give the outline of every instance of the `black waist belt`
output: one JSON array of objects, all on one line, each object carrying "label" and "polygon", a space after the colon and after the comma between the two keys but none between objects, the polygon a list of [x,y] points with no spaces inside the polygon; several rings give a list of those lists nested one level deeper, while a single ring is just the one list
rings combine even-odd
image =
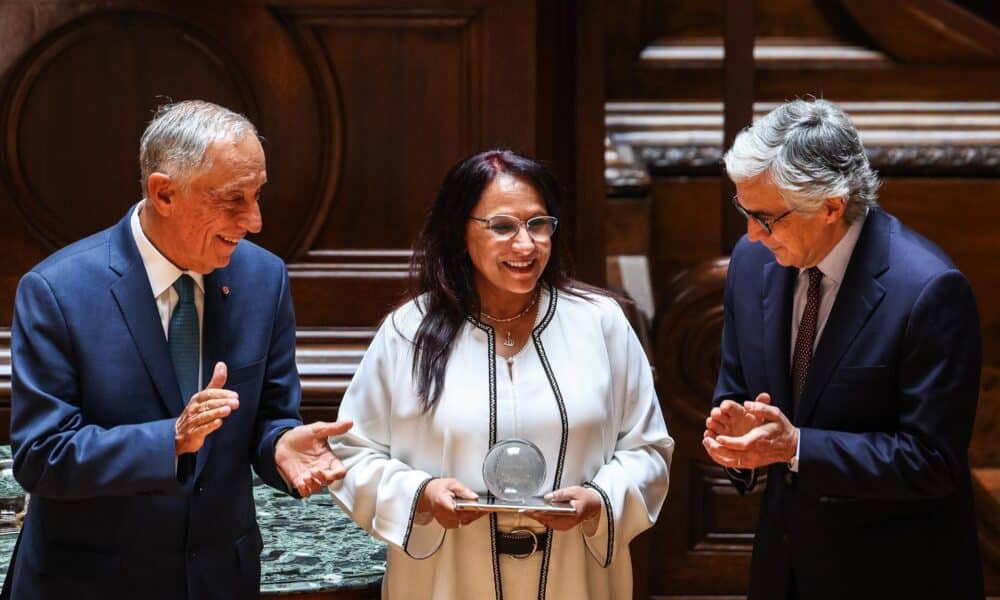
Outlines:
[{"label": "black waist belt", "polygon": [[548,541],[549,531],[537,533],[524,529],[520,529],[508,533],[496,532],[496,549],[498,553],[510,555],[517,557],[524,558],[531,556],[534,552],[544,550]]}]

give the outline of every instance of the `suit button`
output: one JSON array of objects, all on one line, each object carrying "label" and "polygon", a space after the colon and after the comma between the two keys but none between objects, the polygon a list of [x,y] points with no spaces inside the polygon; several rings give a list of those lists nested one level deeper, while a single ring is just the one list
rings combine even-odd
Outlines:
[{"label": "suit button", "polygon": [[787,545],[788,545],[790,540],[788,534],[784,533],[781,538],[782,544]]},{"label": "suit button", "polygon": [[198,553],[194,551],[191,551],[189,555],[189,556],[192,560],[196,560],[198,557]]},{"label": "suit button", "polygon": [[205,490],[204,487],[200,486],[198,486],[195,491],[196,495],[200,495],[204,494]]},{"label": "suit button", "polygon": [[783,476],[783,480],[786,486],[791,487],[795,480],[794,474],[790,472],[786,472]]}]

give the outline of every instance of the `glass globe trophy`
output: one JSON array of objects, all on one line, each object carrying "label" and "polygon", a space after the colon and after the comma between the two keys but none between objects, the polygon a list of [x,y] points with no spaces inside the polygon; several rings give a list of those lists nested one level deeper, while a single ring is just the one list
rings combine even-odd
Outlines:
[{"label": "glass globe trophy", "polygon": [[493,497],[480,499],[476,501],[460,501],[455,504],[459,510],[526,512],[544,511],[549,512],[575,512],[570,503],[545,501],[539,494],[546,479],[547,470],[545,458],[536,445],[524,439],[510,438],[496,443],[487,454],[484,460],[482,470],[484,483]]},{"label": "glass globe trophy", "polygon": [[546,474],[546,463],[541,451],[533,444],[526,440],[513,438],[501,441],[493,446],[485,458],[483,465],[483,478],[488,490],[499,499],[511,502],[523,502],[532,497],[537,496],[544,482]]}]

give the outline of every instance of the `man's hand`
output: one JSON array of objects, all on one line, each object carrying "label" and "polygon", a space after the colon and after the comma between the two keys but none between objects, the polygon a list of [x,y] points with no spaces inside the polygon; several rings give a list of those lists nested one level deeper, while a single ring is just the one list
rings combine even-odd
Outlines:
[{"label": "man's hand", "polygon": [[595,490],[581,486],[572,486],[556,490],[545,495],[544,500],[559,502],[569,502],[575,510],[575,514],[568,514],[528,511],[526,515],[546,526],[558,531],[564,531],[598,516],[603,507],[603,501],[601,497]]},{"label": "man's hand", "polygon": [[705,437],[703,443],[710,456],[718,463],[731,468],[757,468],[780,462],[787,462],[793,458],[797,450],[799,431],[778,408],[771,406],[767,403],[749,401],[744,403],[745,412],[758,420],[762,423],[741,436],[718,435],[713,438]]},{"label": "man's hand", "polygon": [[452,478],[437,478],[432,480],[424,487],[416,509],[418,513],[430,513],[439,524],[446,529],[453,529],[476,520],[485,514],[484,512],[472,511],[456,511],[455,506],[456,499],[474,500],[478,498],[477,494],[459,481]]},{"label": "man's hand", "polygon": [[354,425],[350,420],[331,422],[316,422],[306,425],[301,425],[285,432],[278,440],[275,450],[275,461],[278,469],[285,480],[289,484],[303,497],[307,497],[345,476],[346,470],[331,450],[328,443],[328,437],[345,434]]},{"label": "man's hand", "polygon": [[212,378],[205,389],[193,395],[184,410],[175,422],[175,456],[197,452],[202,446],[207,436],[222,426],[223,419],[239,407],[238,393],[222,388],[227,378],[227,368],[224,362],[218,362],[215,366]]},{"label": "man's hand", "polygon": [[[747,412],[742,403],[726,399],[719,406],[712,409],[709,416],[706,420],[706,430],[703,436],[715,438],[718,434],[734,437],[743,436],[762,422],[752,414]],[[756,401],[765,404],[770,404],[770,396],[766,393],[762,393],[757,396]]]}]

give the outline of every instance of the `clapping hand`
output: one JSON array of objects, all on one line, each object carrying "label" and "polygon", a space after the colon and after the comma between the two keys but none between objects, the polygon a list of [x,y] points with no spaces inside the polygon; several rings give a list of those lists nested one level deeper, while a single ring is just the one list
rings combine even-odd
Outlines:
[{"label": "clapping hand", "polygon": [[770,405],[770,395],[763,393],[758,395],[755,401],[748,401],[742,404],[727,400],[718,407],[713,409],[706,423],[703,445],[711,458],[720,465],[732,468],[758,468],[778,462],[788,462],[797,452],[799,432],[778,408]]},{"label": "clapping hand", "polygon": [[221,388],[227,380],[227,368],[224,362],[217,362],[211,380],[205,389],[193,395],[175,423],[175,456],[196,452],[202,447],[207,436],[222,426],[223,420],[239,407],[239,398],[237,392]]}]

